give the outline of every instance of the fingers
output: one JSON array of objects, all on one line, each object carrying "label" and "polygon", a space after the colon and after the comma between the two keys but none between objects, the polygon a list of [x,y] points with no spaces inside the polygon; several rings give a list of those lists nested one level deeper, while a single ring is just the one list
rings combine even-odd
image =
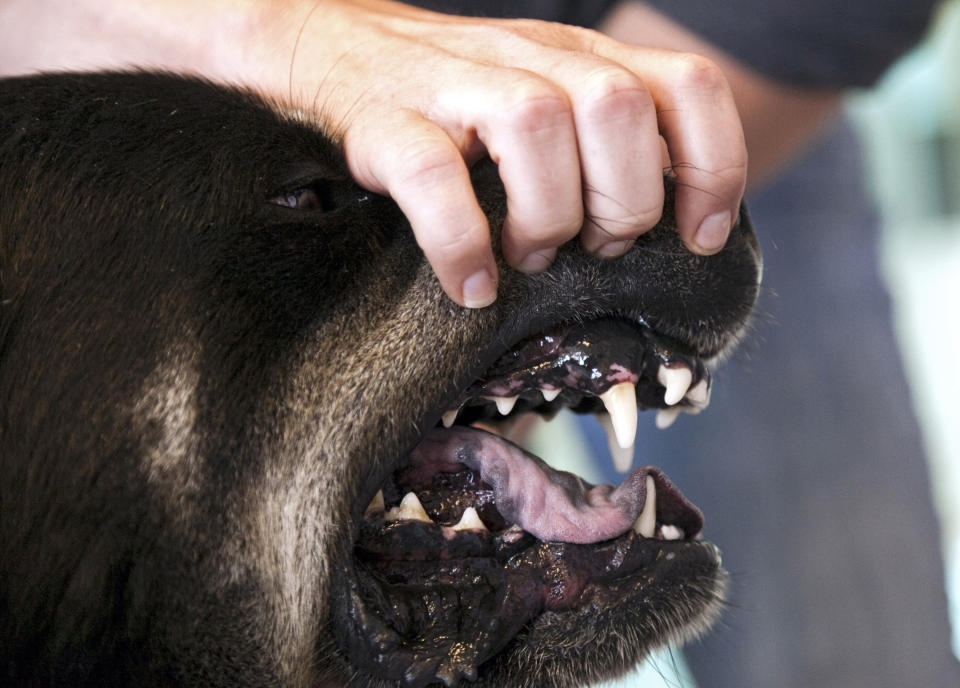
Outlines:
[{"label": "fingers", "polygon": [[718,68],[703,57],[628,46],[591,31],[538,22],[475,20],[438,15],[389,4],[332,3],[323,30],[332,22],[341,28],[301,44],[292,72],[284,65],[284,83],[318,83],[325,115],[342,134],[348,165],[359,184],[391,195],[409,219],[417,239],[445,291],[459,304],[479,308],[495,300],[497,274],[487,222],[472,191],[466,163],[486,151],[496,162],[508,197],[501,246],[507,264],[532,273],[549,267],[561,245],[578,235],[585,249],[603,258],[625,254],[636,238],[656,224],[663,211],[665,167],[677,176],[676,216],[680,235],[693,252],[711,254],[722,248],[735,218],[746,177],[746,151],[732,94]]},{"label": "fingers", "polygon": [[490,305],[496,299],[497,269],[492,252],[487,220],[475,197],[462,152],[442,129],[413,111],[402,110],[366,126],[360,121],[347,132],[344,141],[346,157],[352,173],[359,183],[376,191],[389,193],[409,220],[415,236],[444,290],[456,303],[469,308],[480,308]]},{"label": "fingers", "polygon": [[[638,72],[644,75],[644,82],[657,106],[659,131],[665,139],[671,163],[670,171],[675,175],[677,184],[675,211],[679,234],[691,251],[704,255],[714,254],[722,248],[736,219],[746,180],[747,154],[738,112],[728,85],[721,71],[712,61],[694,54],[648,51],[631,55],[621,55]],[[618,45],[611,51],[620,55],[623,46]]]}]

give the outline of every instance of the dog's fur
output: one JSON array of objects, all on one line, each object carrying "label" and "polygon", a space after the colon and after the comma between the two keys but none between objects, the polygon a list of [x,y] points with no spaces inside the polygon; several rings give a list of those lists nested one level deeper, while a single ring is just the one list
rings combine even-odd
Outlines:
[{"label": "dog's fur", "polygon": [[[438,419],[445,402],[485,370],[509,345],[554,323],[614,315],[638,318],[709,357],[727,348],[742,330],[756,293],[758,253],[748,222],[736,227],[727,250],[707,260],[684,252],[667,217],[623,259],[599,262],[570,244],[547,273],[528,276],[503,268],[499,301],[480,311],[461,310],[444,296],[396,206],[353,185],[338,150],[312,126],[288,118],[250,95],[168,75],[44,75],[0,81],[0,681],[7,685],[178,685],[221,686],[394,685],[357,671],[336,637],[333,609],[348,583],[355,518],[388,471]],[[635,605],[612,627],[600,619],[553,613],[479,674],[483,686],[572,686],[626,669],[655,644],[685,635],[714,610],[718,591],[662,582],[663,595]],[[492,164],[475,170],[475,186],[495,229],[503,219],[505,200]],[[296,210],[268,201],[307,188],[324,207]]]}]

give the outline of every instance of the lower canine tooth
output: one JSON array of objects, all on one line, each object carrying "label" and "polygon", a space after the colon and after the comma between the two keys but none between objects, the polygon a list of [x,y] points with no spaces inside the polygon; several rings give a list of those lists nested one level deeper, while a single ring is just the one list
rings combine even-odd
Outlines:
[{"label": "lower canine tooth", "polygon": [[456,420],[459,410],[460,409],[451,409],[444,413],[442,417],[442,422],[445,428],[449,428],[453,425]]},{"label": "lower canine tooth", "polygon": [[619,445],[610,416],[603,414],[596,415],[598,421],[603,427],[606,433],[608,445],[613,463],[616,470],[621,473],[627,473],[630,469],[632,465],[634,456],[634,445],[624,448]]},{"label": "lower canine tooth", "polygon": [[637,424],[637,407],[635,387],[634,383],[628,382],[620,382],[599,396],[609,415],[617,442],[620,447],[625,449],[633,447],[636,434]]},{"label": "lower canine tooth", "polygon": [[393,520],[416,521],[427,523],[434,523],[426,513],[422,505],[417,497],[413,492],[409,492],[403,498],[399,506],[391,509],[388,513],[387,520]]},{"label": "lower canine tooth", "polygon": [[488,530],[485,525],[479,517],[474,507],[467,507],[464,511],[460,520],[457,524],[453,526],[453,530],[457,531],[470,530]]},{"label": "lower canine tooth", "polygon": [[692,382],[692,372],[687,366],[671,367],[665,365],[661,365],[658,371],[657,376],[658,382],[665,387],[664,402],[669,406],[676,404],[682,400],[686,394]]},{"label": "lower canine tooth", "polygon": [[644,506],[640,515],[636,520],[633,526],[633,530],[640,535],[646,538],[651,538],[654,536],[656,523],[656,491],[654,479],[648,474],[645,481],[646,491],[646,497]]}]

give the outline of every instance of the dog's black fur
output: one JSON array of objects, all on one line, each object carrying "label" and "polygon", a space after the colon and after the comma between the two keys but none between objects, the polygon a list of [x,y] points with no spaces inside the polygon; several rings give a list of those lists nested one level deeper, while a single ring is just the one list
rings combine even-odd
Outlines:
[{"label": "dog's black fur", "polygon": [[[616,316],[644,321],[707,358],[723,351],[741,333],[757,292],[757,244],[746,220],[738,225],[722,254],[702,259],[684,251],[667,217],[623,259],[601,262],[568,245],[547,273],[527,276],[503,268],[499,301],[481,312],[461,309],[445,298],[396,206],[352,184],[339,151],[317,129],[246,94],[179,77],[145,74],[39,76],[0,81],[0,681],[6,685],[393,685],[359,671],[335,636],[337,601],[349,585],[354,521],[382,479],[445,410],[444,404],[515,342],[557,322]],[[482,685],[577,685],[627,668],[655,644],[685,635],[714,610],[720,575],[716,568],[696,580],[659,581],[612,622],[596,614],[546,614],[527,635],[480,669]],[[503,220],[505,200],[492,164],[477,168],[474,182],[494,228]]]}]

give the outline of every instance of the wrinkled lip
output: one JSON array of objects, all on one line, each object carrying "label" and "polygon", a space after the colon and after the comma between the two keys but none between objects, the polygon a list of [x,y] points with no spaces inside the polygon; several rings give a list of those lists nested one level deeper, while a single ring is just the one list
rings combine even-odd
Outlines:
[{"label": "wrinkled lip", "polygon": [[[622,585],[648,581],[665,549],[673,559],[701,560],[717,566],[716,549],[698,542],[703,516],[656,466],[630,467],[637,409],[659,408],[658,425],[665,426],[679,411],[698,412],[709,402],[710,378],[706,365],[692,352],[661,338],[643,323],[603,320],[559,326],[518,344],[449,404],[440,424],[427,433],[363,511],[354,548],[355,570],[338,633],[355,664],[375,675],[416,687],[439,681],[449,686],[476,678],[480,666],[501,651],[524,627],[545,612],[573,612],[620,603]],[[573,474],[560,471],[506,439],[470,425],[497,423],[504,426],[529,411],[548,416],[562,408],[599,414],[607,428],[615,464],[626,476],[619,486],[589,484]]]}]

